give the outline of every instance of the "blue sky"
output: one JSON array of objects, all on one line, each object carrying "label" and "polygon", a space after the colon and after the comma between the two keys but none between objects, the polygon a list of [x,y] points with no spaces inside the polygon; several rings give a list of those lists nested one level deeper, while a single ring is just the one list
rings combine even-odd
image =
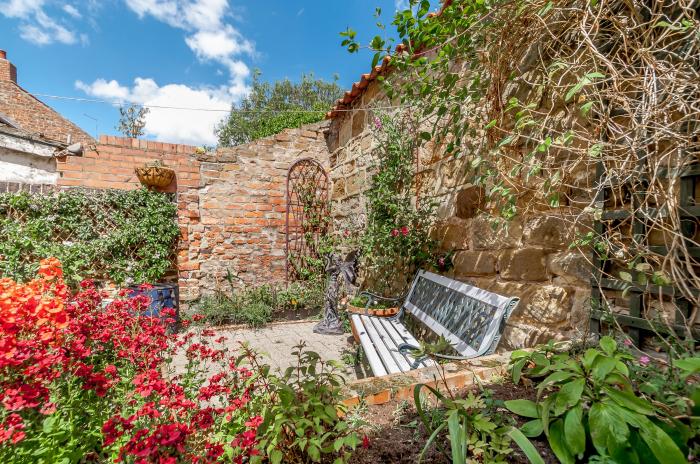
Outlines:
[{"label": "blue sky", "polygon": [[[370,68],[371,54],[367,51],[351,55],[341,47],[338,33],[350,26],[364,39],[376,33],[374,7],[383,8],[385,23],[403,2],[399,0],[140,0],[0,0],[0,48],[7,51],[9,60],[18,67],[18,83],[31,93],[152,105],[222,109],[241,98],[246,92],[253,69],[260,69],[265,80],[289,78],[296,81],[302,73],[314,72],[317,76],[331,80],[336,73],[346,89]],[[226,113],[159,109],[155,108],[147,115],[146,138],[200,145],[216,143],[213,128]],[[90,133],[116,133],[118,112],[114,105],[39,97]]]}]

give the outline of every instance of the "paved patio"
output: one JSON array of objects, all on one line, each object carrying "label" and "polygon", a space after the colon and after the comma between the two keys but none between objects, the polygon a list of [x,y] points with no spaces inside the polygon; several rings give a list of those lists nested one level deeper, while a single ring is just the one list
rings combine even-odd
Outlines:
[{"label": "paved patio", "polygon": [[[297,322],[288,322],[274,323],[258,329],[242,327],[237,327],[216,329],[214,339],[224,336],[228,339],[222,344],[233,350],[238,350],[241,342],[248,343],[252,348],[263,356],[264,362],[270,365],[272,369],[282,371],[290,366],[295,365],[297,359],[292,354],[294,348],[301,341],[306,341],[306,349],[318,353],[322,359],[328,361],[333,360],[338,361],[343,368],[342,375],[349,381],[368,376],[364,368],[347,366],[342,359],[344,354],[355,354],[356,346],[352,343],[352,334],[337,335],[321,335],[313,332],[313,328],[319,321],[301,321]],[[187,363],[184,353],[177,356],[173,361],[175,369],[181,368]]]}]

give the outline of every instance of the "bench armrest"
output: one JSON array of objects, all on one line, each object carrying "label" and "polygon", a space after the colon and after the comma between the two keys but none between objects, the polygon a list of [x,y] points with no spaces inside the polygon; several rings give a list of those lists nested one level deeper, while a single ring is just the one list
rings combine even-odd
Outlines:
[{"label": "bench armrest", "polygon": [[368,305],[370,304],[369,303],[372,299],[377,300],[389,301],[398,302],[402,301],[404,299],[402,297],[394,298],[389,298],[380,296],[367,291],[362,291],[364,292],[360,292],[358,296],[368,296]]}]

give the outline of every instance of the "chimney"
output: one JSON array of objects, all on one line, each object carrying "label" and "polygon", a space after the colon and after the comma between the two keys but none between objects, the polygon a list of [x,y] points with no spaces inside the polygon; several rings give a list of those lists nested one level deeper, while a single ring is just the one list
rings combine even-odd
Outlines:
[{"label": "chimney", "polygon": [[11,62],[7,60],[7,55],[4,50],[0,50],[0,82],[5,81],[17,82],[17,71],[15,66]]}]

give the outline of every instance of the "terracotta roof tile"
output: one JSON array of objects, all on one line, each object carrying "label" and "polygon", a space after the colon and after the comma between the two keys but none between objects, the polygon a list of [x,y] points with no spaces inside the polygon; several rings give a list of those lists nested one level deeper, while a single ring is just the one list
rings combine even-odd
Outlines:
[{"label": "terracotta roof tile", "polygon": [[[381,75],[390,71],[390,67],[391,55],[387,55],[382,60],[381,64],[374,67],[370,73],[362,74],[360,81],[353,83],[351,90],[345,92],[344,97],[337,100],[335,105],[326,115],[326,119],[333,119],[341,114],[358,98],[362,95],[371,82],[375,80]],[[453,3],[453,0],[443,0],[441,8],[438,12],[431,13],[427,16],[431,18],[440,16],[445,9]],[[406,44],[398,44],[395,50],[395,54],[399,54],[406,51]]]}]

